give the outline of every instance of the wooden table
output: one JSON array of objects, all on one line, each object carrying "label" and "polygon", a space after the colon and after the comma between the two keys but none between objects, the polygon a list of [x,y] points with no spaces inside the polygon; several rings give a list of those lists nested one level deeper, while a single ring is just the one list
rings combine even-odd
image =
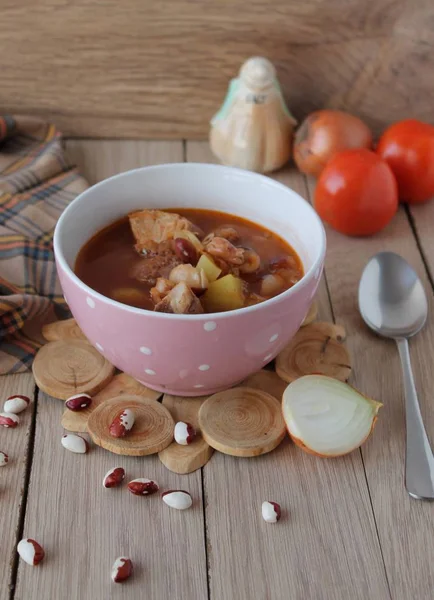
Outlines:
[{"label": "wooden table", "polygon": [[[165,469],[156,456],[139,459],[116,457],[95,446],[86,457],[69,453],[60,448],[62,403],[36,390],[31,374],[8,376],[0,379],[1,398],[17,392],[34,397],[33,410],[25,412],[19,429],[0,431],[0,447],[10,455],[10,463],[0,473],[0,598],[20,600],[106,600],[110,598],[148,598],[154,600],[370,600],[433,600],[434,594],[434,505],[409,499],[403,485],[405,432],[402,384],[398,356],[393,343],[377,339],[363,324],[357,310],[357,286],[362,269],[371,256],[382,249],[399,252],[416,268],[427,290],[432,311],[432,274],[434,270],[434,203],[410,209],[403,208],[385,232],[370,239],[349,239],[329,230],[325,276],[319,292],[320,316],[345,325],[354,366],[353,385],[384,403],[374,434],[362,448],[343,458],[324,460],[307,455],[286,440],[276,451],[257,459],[238,459],[216,453],[204,469],[187,476],[178,476]],[[150,164],[179,161],[212,161],[206,142],[165,142],[70,140],[66,145],[70,154],[91,183],[127,169]],[[104,473],[114,465],[124,466],[129,477],[153,477],[165,488],[188,488],[194,499],[194,508],[184,513],[166,509],[158,498],[136,498],[123,489],[105,491],[101,484]],[[420,335],[411,342],[411,352],[420,401],[428,434],[434,443],[433,379],[434,361],[434,312]],[[25,536],[37,538],[46,549],[46,560],[36,569],[16,560],[16,541]],[[136,569],[135,577],[123,586],[110,583],[110,568],[115,558],[124,552],[133,559]],[[279,501],[285,513],[278,525],[266,525],[259,510],[264,499]],[[288,170],[277,177],[308,199],[313,187],[301,174]]]}]

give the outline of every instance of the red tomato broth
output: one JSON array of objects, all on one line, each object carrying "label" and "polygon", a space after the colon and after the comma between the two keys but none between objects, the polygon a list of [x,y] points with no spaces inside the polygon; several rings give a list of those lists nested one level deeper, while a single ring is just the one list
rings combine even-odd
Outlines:
[{"label": "red tomato broth", "polygon": [[[130,227],[128,215],[104,228],[93,236],[79,251],[75,265],[75,273],[85,284],[105,296],[139,308],[153,310],[155,306],[150,296],[151,285],[139,281],[130,275],[133,266],[144,259],[134,248],[135,240]],[[262,226],[241,217],[213,210],[199,209],[163,209],[168,212],[173,212],[188,219],[202,230],[205,236],[220,226],[229,226],[236,228],[241,238],[234,245],[255,250],[261,258],[261,266],[258,272],[250,274],[240,274],[240,278],[247,284],[249,293],[259,294],[263,277],[271,272],[270,265],[279,263],[282,259],[290,258],[292,271],[295,283],[303,277],[304,272],[301,260],[293,248],[279,236]],[[118,292],[121,288],[125,290],[125,297],[120,301]],[[289,283],[282,292],[291,287]]]}]

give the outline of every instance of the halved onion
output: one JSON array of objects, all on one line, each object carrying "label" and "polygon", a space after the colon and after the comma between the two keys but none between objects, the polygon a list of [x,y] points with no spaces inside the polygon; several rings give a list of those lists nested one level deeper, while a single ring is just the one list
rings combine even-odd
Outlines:
[{"label": "halved onion", "polygon": [[282,406],[284,419],[289,433],[294,442],[307,452],[324,457],[334,457],[344,455],[359,447],[367,438],[371,432],[377,419],[377,414],[382,404],[366,397],[347,384],[335,379],[320,375],[307,375],[296,380],[288,385],[283,394]]}]

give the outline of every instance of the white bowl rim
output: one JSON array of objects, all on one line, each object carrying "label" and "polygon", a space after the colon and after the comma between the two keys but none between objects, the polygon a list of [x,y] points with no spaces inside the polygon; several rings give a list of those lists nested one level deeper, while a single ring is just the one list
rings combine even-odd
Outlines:
[{"label": "white bowl rim", "polygon": [[[264,310],[281,301],[292,296],[294,292],[305,286],[312,278],[325,259],[326,247],[326,234],[321,220],[309,202],[291,188],[267,176],[238,168],[210,163],[187,162],[182,163],[164,163],[156,165],[151,165],[129,170],[112,176],[103,180],[81,192],[66,208],[56,223],[53,241],[54,254],[57,261],[62,269],[72,281],[87,293],[105,303],[126,310],[131,313],[145,315],[151,318],[194,321],[225,319],[232,318],[260,310]],[[318,223],[321,233],[321,244],[317,257],[310,268],[295,285],[274,297],[257,304],[229,311],[213,313],[189,314],[178,314],[157,312],[127,305],[107,297],[93,289],[82,281],[69,266],[62,252],[60,236],[61,230],[68,218],[68,214],[72,205],[78,202],[91,193],[97,188],[117,179],[127,178],[132,174],[140,171],[163,170],[168,168],[175,169],[188,169],[216,170],[225,171],[246,178],[255,178],[272,187],[291,192],[297,196],[297,200],[305,202],[313,218]]]}]

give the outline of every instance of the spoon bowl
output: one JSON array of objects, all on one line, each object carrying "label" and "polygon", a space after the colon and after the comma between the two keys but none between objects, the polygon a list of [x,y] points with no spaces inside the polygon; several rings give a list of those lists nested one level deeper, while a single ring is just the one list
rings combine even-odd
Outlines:
[{"label": "spoon bowl", "polygon": [[362,317],[368,326],[379,335],[396,340],[402,365],[405,391],[406,421],[406,451],[405,484],[410,496],[417,499],[434,500],[434,458],[424,426],[421,414],[411,367],[408,338],[419,332],[426,322],[428,311],[428,302],[422,283],[413,268],[400,256],[391,252],[383,252],[374,256],[365,267],[359,285],[359,309]]},{"label": "spoon bowl", "polygon": [[426,295],[421,282],[413,268],[400,256],[391,252],[381,252],[373,257],[364,269],[359,286],[359,308],[363,319],[372,330],[382,336],[391,338],[410,337],[419,332],[425,324],[428,312],[428,305]]}]

